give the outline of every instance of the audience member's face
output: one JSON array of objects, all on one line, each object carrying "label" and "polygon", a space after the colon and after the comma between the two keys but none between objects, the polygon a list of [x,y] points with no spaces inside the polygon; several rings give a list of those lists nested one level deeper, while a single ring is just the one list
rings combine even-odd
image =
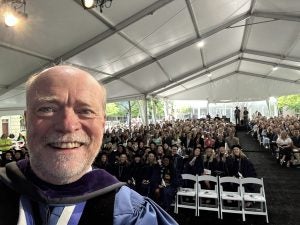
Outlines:
[{"label": "audience member's face", "polygon": [[163,150],[162,146],[159,146],[157,149],[157,153],[159,154],[163,154],[164,153]]},{"label": "audience member's face", "polygon": [[151,153],[148,155],[148,159],[151,163],[152,162],[155,160],[155,155]]},{"label": "audience member's face", "polygon": [[125,154],[121,154],[120,159],[120,163],[125,163],[127,160],[127,156]]},{"label": "audience member's face", "polygon": [[12,158],[12,154],[8,152],[5,154],[5,159],[7,160],[11,160]]},{"label": "audience member's face", "polygon": [[140,163],[141,162],[141,158],[139,157],[135,157],[134,159],[136,163]]},{"label": "audience member's face", "polygon": [[299,130],[294,130],[293,132],[294,136],[299,136]]},{"label": "audience member's face", "polygon": [[58,66],[43,72],[32,84],[29,88],[27,94],[27,103],[26,120],[28,143],[31,165],[35,173],[41,178],[51,183],[58,184],[70,183],[80,178],[89,169],[101,146],[104,128],[105,120],[103,105],[104,93],[97,82],[83,71],[66,66]]},{"label": "audience member's face", "polygon": [[164,166],[168,166],[170,163],[170,162],[168,158],[164,158],[162,162]]},{"label": "audience member's face", "polygon": [[285,139],[287,136],[287,132],[286,131],[282,131],[280,135],[281,137],[281,138]]},{"label": "audience member's face", "polygon": [[219,151],[221,154],[225,154],[226,152],[225,148],[226,147],[223,146],[219,147]]},{"label": "audience member's face", "polygon": [[233,149],[233,153],[235,156],[239,156],[240,154],[240,149],[238,147],[234,147]]},{"label": "audience member's face", "polygon": [[210,148],[207,148],[205,151],[205,152],[207,156],[211,156],[213,152],[214,151]]},{"label": "audience member's face", "polygon": [[176,147],[172,147],[172,155],[173,155],[177,154],[178,148]]},{"label": "audience member's face", "polygon": [[102,155],[101,158],[101,162],[106,162],[107,160],[107,155]]},{"label": "audience member's face", "polygon": [[198,148],[197,147],[194,151],[194,156],[199,156],[201,152],[202,151]]}]

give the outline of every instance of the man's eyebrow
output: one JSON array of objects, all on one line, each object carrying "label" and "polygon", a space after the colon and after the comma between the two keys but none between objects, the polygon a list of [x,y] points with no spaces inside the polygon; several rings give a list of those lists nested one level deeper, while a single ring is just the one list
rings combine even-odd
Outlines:
[{"label": "man's eyebrow", "polygon": [[55,96],[39,96],[35,98],[37,99],[36,100],[40,102],[58,102],[58,98]]}]

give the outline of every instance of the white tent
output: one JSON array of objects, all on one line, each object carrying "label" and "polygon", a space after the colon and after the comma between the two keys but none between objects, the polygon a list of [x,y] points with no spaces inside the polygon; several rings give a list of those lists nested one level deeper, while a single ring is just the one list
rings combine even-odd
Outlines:
[{"label": "white tent", "polygon": [[[74,64],[88,70],[100,81],[104,83],[108,91],[108,101],[141,98],[149,96],[158,96],[170,99],[187,100],[205,99],[211,102],[246,101],[266,99],[271,96],[277,96],[295,93],[299,93],[300,83],[300,0],[294,0],[125,0],[113,0],[109,8],[103,8],[103,14],[98,9],[84,10],[79,0],[47,0],[33,1],[28,0],[26,6],[27,20],[15,27],[7,27],[1,22],[0,27],[0,113],[22,110],[25,106],[24,83],[29,76],[54,63],[64,62]],[[200,40],[205,44],[202,48],[198,47]]]}]

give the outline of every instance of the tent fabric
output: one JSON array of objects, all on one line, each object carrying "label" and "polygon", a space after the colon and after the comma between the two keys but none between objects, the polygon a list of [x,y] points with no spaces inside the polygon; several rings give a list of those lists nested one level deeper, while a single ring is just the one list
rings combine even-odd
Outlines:
[{"label": "tent fabric", "polygon": [[[84,10],[79,0],[53,0],[51,1],[28,1],[25,9],[29,17],[16,27],[7,27],[1,22],[0,27],[0,110],[9,112],[25,108],[25,81],[33,74],[51,65],[60,63],[73,64],[90,72],[97,80],[105,85],[108,91],[108,102],[144,98],[155,96],[173,100],[209,100],[209,102],[227,102],[261,100],[269,97],[299,93],[300,75],[300,0],[138,0],[113,0],[109,8],[104,7],[102,14],[98,8]],[[204,43],[203,48],[198,47],[200,40]],[[3,1],[0,6],[3,10]]]}]

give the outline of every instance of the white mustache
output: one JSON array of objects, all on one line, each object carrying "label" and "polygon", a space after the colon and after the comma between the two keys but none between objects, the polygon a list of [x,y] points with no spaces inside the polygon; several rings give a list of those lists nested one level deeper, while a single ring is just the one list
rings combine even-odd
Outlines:
[{"label": "white mustache", "polygon": [[91,141],[90,137],[85,134],[63,134],[65,135],[57,134],[53,134],[44,138],[44,140],[45,144],[58,143],[66,143],[75,142],[79,143],[86,144],[90,143]]}]

